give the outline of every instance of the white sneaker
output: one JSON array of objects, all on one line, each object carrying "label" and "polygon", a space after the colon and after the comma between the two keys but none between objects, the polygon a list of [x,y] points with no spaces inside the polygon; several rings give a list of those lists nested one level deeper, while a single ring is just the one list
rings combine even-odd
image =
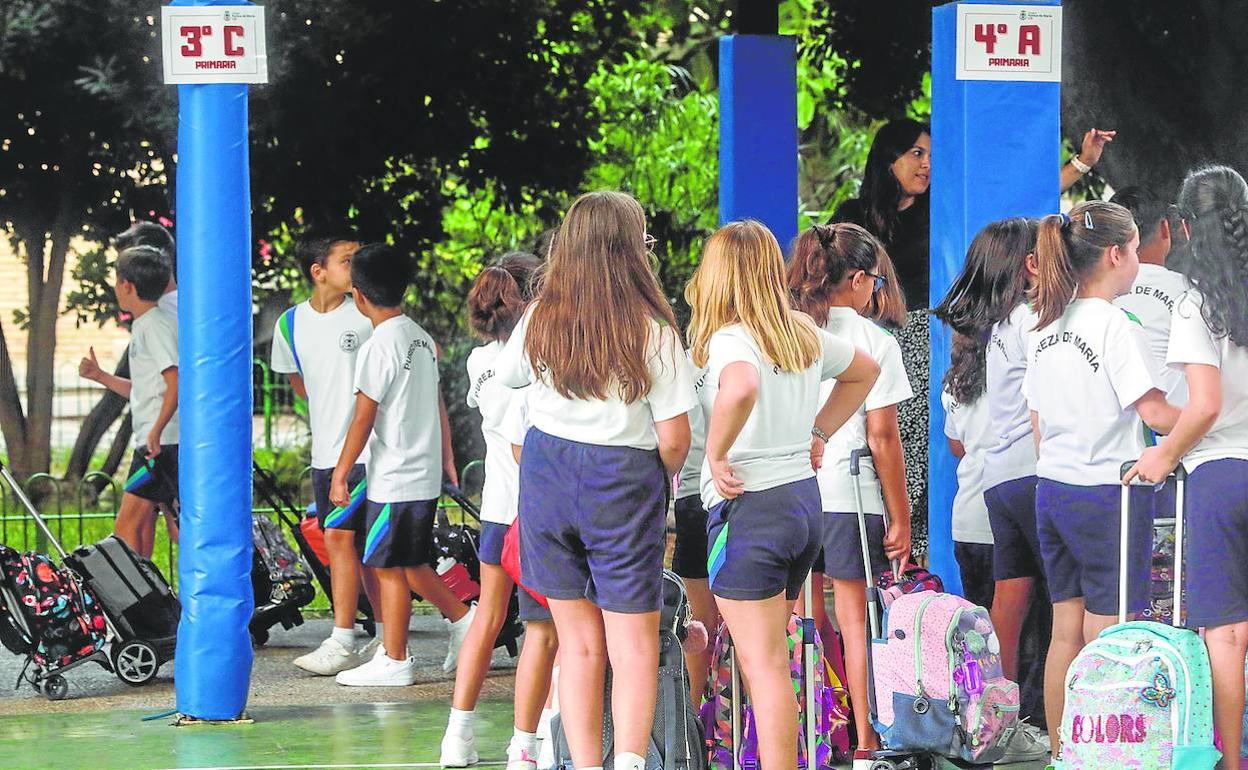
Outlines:
[{"label": "white sneaker", "polygon": [[470,605],[466,614],[457,621],[453,622],[447,621],[450,629],[450,637],[448,645],[448,651],[443,666],[444,673],[450,673],[456,670],[458,655],[475,615],[476,603]]},{"label": "white sneaker", "polygon": [[509,746],[508,753],[508,761],[504,770],[537,770],[538,764],[537,760],[528,753],[527,749],[512,747]]},{"label": "white sneaker", "polygon": [[558,711],[544,708],[541,714],[537,731],[538,744],[537,763],[540,768],[552,768],[554,764],[554,752],[553,741],[551,737],[551,720]]},{"label": "white sneaker", "polygon": [[479,760],[479,755],[475,748],[475,737],[472,733],[465,735],[448,730],[442,741],[440,763],[445,768],[461,768],[476,764]]},{"label": "white sneaker", "polygon": [[999,765],[1023,762],[1033,762],[1048,758],[1050,754],[1050,743],[1048,734],[1024,720],[1019,720],[1012,732],[1005,740],[1006,751],[1003,757],[995,763]]},{"label": "white sneaker", "polygon": [[366,655],[363,649],[348,650],[339,642],[332,638],[325,639],[317,649],[294,660],[294,665],[313,674],[324,676],[329,676],[358,667],[371,657],[371,649]]},{"label": "white sneaker", "polygon": [[336,681],[339,685],[363,687],[377,687],[408,686],[414,684],[416,680],[414,662],[410,657],[401,661],[395,660],[386,655],[377,655],[359,667],[337,674]]}]

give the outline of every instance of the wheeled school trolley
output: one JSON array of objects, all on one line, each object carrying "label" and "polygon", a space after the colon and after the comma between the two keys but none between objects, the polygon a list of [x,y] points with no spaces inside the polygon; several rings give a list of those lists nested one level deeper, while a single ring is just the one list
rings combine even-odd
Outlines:
[{"label": "wheeled school trolley", "polygon": [[[867,645],[868,683],[867,714],[862,717],[876,721],[876,673],[874,657],[876,641],[882,638],[883,599],[872,571],[865,510],[861,487],[861,460],[870,458],[870,449],[863,448],[851,451],[849,469],[854,484],[855,502],[866,584],[866,611],[870,635]],[[935,752],[886,748],[873,751],[871,770],[941,770],[956,768],[990,768],[991,762],[980,764],[967,762]],[[945,708],[945,702],[932,700],[930,708]],[[894,562],[892,566],[895,579],[899,579],[900,565]],[[886,534],[888,519],[886,513],[883,518]]]},{"label": "wheeled school trolley", "polygon": [[71,651],[56,667],[35,663],[35,647],[50,640],[41,638],[38,622],[34,622],[20,602],[14,607],[12,586],[1,585],[11,615],[25,633],[30,644],[27,663],[18,682],[25,680],[53,701],[68,696],[68,685],[62,673],[87,662],[96,662],[128,685],[141,686],[153,680],[163,664],[173,659],[181,606],[165,579],[151,562],[138,556],[126,543],[111,535],[95,544],[67,553],[7,467],[0,463],[0,475],[60,557],[62,569],[56,571],[68,584],[68,589],[76,596],[84,624],[97,612],[102,615],[104,643]]}]

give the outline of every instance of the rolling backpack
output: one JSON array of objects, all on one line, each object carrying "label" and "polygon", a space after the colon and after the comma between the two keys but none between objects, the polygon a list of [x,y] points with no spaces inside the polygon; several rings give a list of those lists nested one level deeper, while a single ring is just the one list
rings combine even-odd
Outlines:
[{"label": "rolling backpack", "polygon": [[[738,751],[740,768],[759,768],[757,728],[752,708],[740,684],[731,637],[726,623],[721,623],[714,641],[711,673],[701,711],[709,764],[711,770],[734,770],[733,752]],[[844,684],[824,653],[822,640],[811,622],[815,661],[813,681],[815,712],[814,717],[815,769],[831,770],[833,764],[848,757],[850,747],[848,694]],[[790,656],[790,671],[799,707],[798,734],[798,768],[808,768],[808,682],[804,673],[805,651],[803,636],[808,626],[806,619],[794,614],[790,619],[787,631]],[[738,722],[734,731],[734,710]]]},{"label": "rolling backpack", "polygon": [[48,556],[30,551],[3,563],[5,581],[24,610],[31,632],[31,646],[29,653],[36,664],[43,669],[56,670],[96,653],[105,646],[107,630],[105,620],[94,595],[80,584],[77,578],[64,569],[58,570]]},{"label": "rolling backpack", "polygon": [[[672,572],[664,569],[662,589],[663,604],[660,613],[658,686],[651,737],[646,755],[646,770],[707,770],[706,758],[702,749],[701,726],[697,714],[689,700],[689,680],[681,644],[692,616],[682,580]],[[614,739],[611,706],[612,675],[609,667],[605,679],[602,741],[604,770],[613,769]],[[554,764],[551,770],[573,770],[573,762],[560,716],[556,714],[551,723],[551,741],[553,746]]]},{"label": "rolling backpack", "polygon": [[1207,770],[1214,767],[1221,754],[1214,746],[1211,671],[1206,646],[1195,631],[1178,627],[1182,613],[1183,536],[1185,471],[1181,465],[1176,469],[1173,627],[1152,621],[1126,621],[1128,575],[1125,569],[1130,519],[1130,488],[1124,485],[1122,496],[1119,586],[1119,623],[1103,631],[1080,652],[1067,671],[1065,706],[1060,729],[1061,749],[1055,766],[1072,770],[1099,766],[1140,767],[1180,770]]}]

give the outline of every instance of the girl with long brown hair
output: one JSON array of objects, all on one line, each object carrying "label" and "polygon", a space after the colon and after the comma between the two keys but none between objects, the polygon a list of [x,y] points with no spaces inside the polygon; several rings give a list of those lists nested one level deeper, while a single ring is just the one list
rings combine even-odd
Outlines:
[{"label": "girl with long brown hair", "polygon": [[612,707],[616,770],[642,770],[656,702],[658,654],[658,632],[665,525],[671,477],[681,468],[690,444],[689,412],[696,404],[691,372],[682,350],[673,313],[648,262],[644,211],[632,197],[615,191],[585,194],[572,204],[555,236],[538,288],[538,298],[516,328],[495,365],[500,382],[510,387],[531,386],[526,398],[530,424],[520,461],[519,509],[521,553],[527,585],[548,597],[561,645],[559,697],[563,725],[576,768],[601,767],[604,668],[609,659],[613,670]]}]

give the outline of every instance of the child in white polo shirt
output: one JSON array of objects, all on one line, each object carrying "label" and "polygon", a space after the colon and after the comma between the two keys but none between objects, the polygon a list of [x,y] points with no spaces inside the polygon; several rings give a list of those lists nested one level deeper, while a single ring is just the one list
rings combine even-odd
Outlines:
[{"label": "child in white polo shirt", "polygon": [[412,277],[410,261],[393,247],[378,244],[362,247],[352,259],[351,276],[357,307],[373,323],[373,334],[359,350],[355,375],[356,409],[331,480],[330,498],[338,506],[350,505],[348,477],[368,441],[369,457],[366,464],[367,494],[364,505],[363,565],[376,568],[380,585],[380,613],[384,626],[384,652],[357,668],[339,673],[335,681],[346,686],[386,686],[414,684],[414,666],[406,648],[413,590],[437,607],[452,625],[448,659],[454,659],[471,623],[473,611],[458,600],[433,569],[433,525],[444,473],[457,482],[446,413],[439,390],[438,349],[431,337],[414,321],[403,314],[399,308]]},{"label": "child in white polo shirt", "polygon": [[[361,579],[372,607],[379,601],[376,577],[371,569],[361,571],[360,556],[363,540],[364,463],[368,449],[347,476],[353,499],[345,508],[332,506],[329,497],[331,474],[340,454],[354,406],[353,383],[357,351],[372,334],[372,325],[351,300],[350,262],[360,244],[343,235],[310,239],[299,248],[300,265],[313,287],[312,297],[284,311],[275,324],[271,352],[271,371],[287,375],[296,394],[307,399],[311,434],[311,477],[317,519],[324,533],[332,577],[334,631],[317,649],[294,660],[296,667],[326,677],[361,665],[374,655],[378,642],[357,643],[354,630]],[[378,638],[384,634],[384,624],[378,630]]]}]

